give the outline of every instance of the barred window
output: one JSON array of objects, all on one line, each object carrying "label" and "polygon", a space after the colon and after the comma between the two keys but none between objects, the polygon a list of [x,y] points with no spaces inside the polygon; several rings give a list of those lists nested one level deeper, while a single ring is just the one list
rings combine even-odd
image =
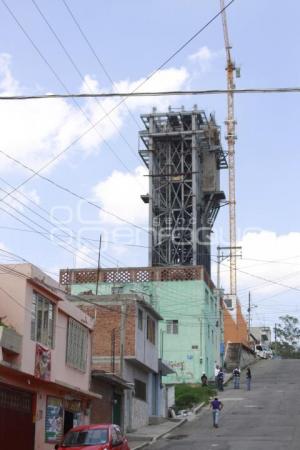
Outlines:
[{"label": "barred window", "polygon": [[156,339],[155,334],[155,321],[148,316],[147,319],[147,339],[153,344],[155,344]]},{"label": "barred window", "polygon": [[83,372],[86,372],[87,360],[88,338],[89,332],[87,328],[78,322],[71,318],[69,318],[68,323],[67,347],[66,354],[66,363],[70,366]]},{"label": "barred window", "polygon": [[166,321],[167,329],[167,334],[178,334],[178,320],[168,320]]},{"label": "barred window", "polygon": [[34,291],[33,293],[31,313],[31,339],[40,343],[48,347],[53,348],[54,346],[54,323],[55,307],[53,303],[49,300],[38,293]]}]

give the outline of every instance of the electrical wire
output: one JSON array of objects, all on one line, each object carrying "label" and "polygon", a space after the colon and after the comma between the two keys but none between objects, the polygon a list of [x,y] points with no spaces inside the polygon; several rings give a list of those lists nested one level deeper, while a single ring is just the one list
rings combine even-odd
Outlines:
[{"label": "electrical wire", "polygon": [[[235,1],[231,0],[227,5],[216,14],[202,27],[195,33],[186,41],[149,75],[132,91],[132,93],[136,92],[148,81],[158,72],[163,68],[179,53],[191,42],[199,35],[212,23]],[[16,190],[23,186],[42,171],[44,170],[64,154],[74,145],[78,142],[92,130],[108,115],[115,111],[119,106],[123,104],[127,97],[124,97],[121,101],[114,106],[106,115],[102,117],[91,126],[86,129],[83,133],[75,139],[66,147],[62,150],[45,164],[37,171],[36,171],[29,177],[17,186]],[[20,28],[31,41],[30,37],[13,12],[8,6],[5,0],[0,0]],[[41,57],[44,58],[42,54],[41,53]],[[34,42],[31,43],[35,46]]]},{"label": "electrical wire", "polygon": [[[48,164],[44,166],[39,170],[43,170],[58,159],[59,157],[75,144],[91,130],[95,130],[98,135],[102,140],[104,144],[105,144],[126,170],[131,171],[128,167],[114,150],[110,144],[103,136],[98,129],[94,129],[102,119],[103,120],[109,115],[102,116],[101,120],[93,124],[89,117],[79,103],[78,103],[74,97],[73,102],[76,106],[81,112],[91,126],[81,135],[69,144],[63,151],[59,153],[47,163]],[[3,4],[6,8],[12,17],[38,54],[47,66],[56,79],[67,93],[68,96],[70,94],[69,90],[65,84],[49,62],[45,57],[39,48],[13,12],[9,7],[4,0],[1,0]]]},{"label": "electrical wire", "polygon": [[184,96],[207,95],[223,95],[231,93],[236,94],[255,94],[286,93],[300,93],[300,87],[279,87],[277,88],[249,88],[228,90],[228,89],[181,90],[169,91],[157,91],[135,92],[102,92],[80,93],[75,93],[63,94],[59,93],[30,95],[11,95],[7,96],[0,95],[0,100],[4,101],[25,100],[43,100],[63,98],[63,99],[70,98],[107,98],[122,97],[126,98],[135,97],[150,97],[173,96]]},{"label": "electrical wire", "polygon": [[[107,210],[103,208],[99,205],[89,200],[81,195],[76,193],[70,189],[41,174],[40,171],[36,171],[27,165],[16,159],[11,156],[2,150],[0,150],[0,153],[4,155],[7,158],[34,174],[29,178],[31,179],[35,176],[37,176],[44,180],[53,185],[57,188],[77,198],[98,209],[106,214],[111,216],[117,219],[122,222],[141,230],[149,234],[149,231],[138,225],[123,218],[118,215]],[[19,189],[25,183],[23,182],[7,194],[4,197],[0,198],[0,201],[4,200],[8,196],[12,196],[10,195]]]},{"label": "electrical wire", "polygon": [[[102,60],[100,60],[99,56],[89,40],[83,30],[70,6],[66,1],[67,0],[62,0],[63,3],[67,11],[82,37],[98,63],[98,64],[105,75],[110,82],[115,92],[118,92],[118,90],[115,83],[104,64]],[[129,114],[139,130],[140,126],[135,117],[129,108],[125,100],[124,104]]]},{"label": "electrical wire", "polygon": [[[70,62],[72,66],[81,80],[87,87],[89,92],[92,92],[91,88],[89,84],[80,70],[78,66],[75,62],[73,58],[68,51],[62,41],[53,27],[50,23],[41,9],[35,0],[31,0],[36,9],[41,17],[48,27]],[[108,118],[115,129],[121,138],[125,143],[129,149],[136,159],[140,162],[135,151],[124,135],[116,124],[113,120],[109,114]],[[107,112],[103,106],[99,99],[94,97],[94,99],[100,107],[103,113],[106,114]]]}]

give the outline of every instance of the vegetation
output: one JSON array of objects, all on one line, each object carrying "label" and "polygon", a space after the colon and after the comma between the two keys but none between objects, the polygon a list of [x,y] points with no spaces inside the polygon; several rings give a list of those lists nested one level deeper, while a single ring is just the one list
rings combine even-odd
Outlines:
[{"label": "vegetation", "polygon": [[272,348],[275,354],[284,358],[300,358],[299,344],[300,334],[300,324],[298,318],[288,315],[279,317],[280,323],[276,325],[274,329],[274,333],[276,337],[276,341],[272,343]]},{"label": "vegetation", "polygon": [[208,403],[210,398],[216,394],[216,390],[210,386],[203,387],[200,385],[181,384],[175,386],[175,410],[189,409],[198,404],[203,402]]}]

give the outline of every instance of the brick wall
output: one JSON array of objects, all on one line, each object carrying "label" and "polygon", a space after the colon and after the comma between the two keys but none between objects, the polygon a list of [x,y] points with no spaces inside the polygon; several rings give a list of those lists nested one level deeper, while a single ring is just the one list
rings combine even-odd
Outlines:
[{"label": "brick wall", "polygon": [[91,418],[90,420],[92,424],[99,423],[111,423],[113,418],[112,419],[113,403],[113,387],[107,383],[92,378],[91,385],[91,389],[92,391],[102,395],[103,398],[101,400],[96,399],[92,401],[91,410]]},{"label": "brick wall", "polygon": [[237,306],[235,318],[236,320],[232,317],[231,313],[225,309],[224,312],[224,339],[226,345],[228,342],[237,343],[242,343],[248,345],[247,323],[243,315],[241,310],[241,306],[239,302],[237,302]]},{"label": "brick wall", "polygon": [[[115,343],[114,347],[115,357],[115,372],[117,373],[119,368],[120,346],[121,307],[121,304],[113,305],[115,304],[105,305],[102,309],[100,303],[99,306],[82,305],[81,309],[90,315],[91,317],[96,318],[95,323],[92,341],[92,349],[93,357],[99,357],[103,358],[103,361],[94,362],[93,367],[95,369],[102,369],[110,372],[111,370],[112,347],[113,337],[113,331],[115,328]],[[125,320],[125,343],[124,356],[135,356],[136,316],[137,312],[135,302],[126,302],[127,306]]]}]

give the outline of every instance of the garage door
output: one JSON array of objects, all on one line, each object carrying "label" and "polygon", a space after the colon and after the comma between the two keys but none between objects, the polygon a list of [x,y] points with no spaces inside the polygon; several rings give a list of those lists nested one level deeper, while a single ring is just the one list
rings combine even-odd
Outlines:
[{"label": "garage door", "polygon": [[32,395],[26,392],[17,390],[0,384],[0,425],[1,449],[7,448],[11,449],[34,450],[34,434],[35,430],[33,422],[32,403]]}]

